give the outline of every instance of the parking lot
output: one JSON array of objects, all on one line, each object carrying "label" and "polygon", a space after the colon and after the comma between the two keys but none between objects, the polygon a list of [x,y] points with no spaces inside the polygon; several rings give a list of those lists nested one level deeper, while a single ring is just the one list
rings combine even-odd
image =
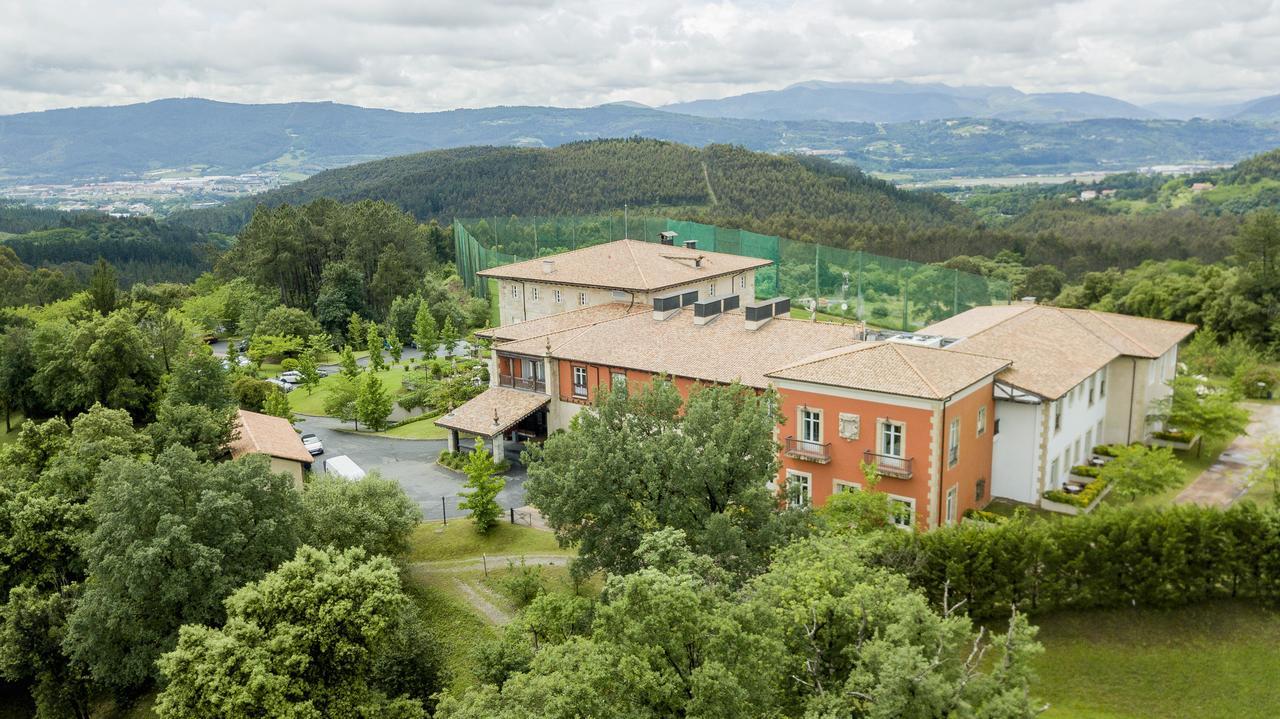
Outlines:
[{"label": "parking lot", "polygon": [[[365,472],[377,470],[382,476],[397,481],[422,508],[424,516],[428,520],[465,515],[457,507],[466,477],[435,463],[435,458],[446,446],[445,440],[404,440],[363,435],[340,431],[343,427],[350,429],[353,425],[332,418],[300,416],[296,426],[302,433],[314,433],[323,441],[325,453],[317,457],[312,469],[322,471],[324,458],[347,454]],[[525,474],[523,468],[517,465],[509,472],[506,486],[498,498],[498,503],[506,510],[525,506],[524,484]]]}]

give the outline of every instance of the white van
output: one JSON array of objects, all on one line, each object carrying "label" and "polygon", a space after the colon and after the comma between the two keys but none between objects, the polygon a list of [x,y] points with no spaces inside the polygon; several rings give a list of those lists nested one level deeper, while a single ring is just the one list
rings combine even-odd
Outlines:
[{"label": "white van", "polygon": [[366,475],[365,471],[360,468],[355,462],[345,455],[341,455],[325,459],[323,463],[323,468],[324,472],[332,475],[341,477],[353,481],[363,479]]}]

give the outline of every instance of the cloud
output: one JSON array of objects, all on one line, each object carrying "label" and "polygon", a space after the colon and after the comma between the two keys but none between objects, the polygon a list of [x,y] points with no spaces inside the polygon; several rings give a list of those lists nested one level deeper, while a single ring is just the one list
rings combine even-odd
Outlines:
[{"label": "cloud", "polygon": [[1180,100],[1227,101],[1280,92],[1280,42],[1280,0],[1234,0],[1228,4],[1151,0],[1075,0],[1059,2],[1030,0],[719,0],[272,0],[114,0],[110,3],[64,0],[0,0],[0,113],[189,96],[246,102],[324,100],[416,111],[508,104],[585,106],[624,99],[656,104],[774,88],[809,79],[875,81],[895,79],[963,84],[1010,84],[1027,91],[1094,91],[1133,101]]}]

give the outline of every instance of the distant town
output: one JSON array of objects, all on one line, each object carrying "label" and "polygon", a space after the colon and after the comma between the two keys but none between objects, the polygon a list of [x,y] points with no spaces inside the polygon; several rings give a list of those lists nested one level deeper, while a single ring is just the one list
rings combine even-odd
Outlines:
[{"label": "distant town", "polygon": [[91,179],[70,183],[0,185],[0,199],[16,200],[35,206],[69,211],[94,210],[116,216],[164,216],[178,210],[214,206],[232,199],[277,188],[299,178],[274,171],[251,172],[237,175],[192,175],[180,176],[174,173],[191,171],[156,170],[136,179],[114,180]]}]

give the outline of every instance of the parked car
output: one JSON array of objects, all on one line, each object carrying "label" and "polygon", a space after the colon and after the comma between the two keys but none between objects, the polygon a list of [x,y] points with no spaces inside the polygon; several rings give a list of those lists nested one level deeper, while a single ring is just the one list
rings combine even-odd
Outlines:
[{"label": "parked car", "polygon": [[243,356],[239,356],[236,360],[237,364],[242,367],[246,367],[251,364],[251,360],[248,358]]},{"label": "parked car", "polygon": [[295,389],[294,385],[277,378],[270,378],[265,381],[277,387],[286,393]]},{"label": "parked car", "polygon": [[313,457],[324,453],[323,443],[318,436],[312,433],[302,434],[300,439],[307,450]]},{"label": "parked car", "polygon": [[290,370],[281,373],[279,376],[280,379],[291,384],[298,384],[302,382],[302,376],[300,372],[295,370]]}]

